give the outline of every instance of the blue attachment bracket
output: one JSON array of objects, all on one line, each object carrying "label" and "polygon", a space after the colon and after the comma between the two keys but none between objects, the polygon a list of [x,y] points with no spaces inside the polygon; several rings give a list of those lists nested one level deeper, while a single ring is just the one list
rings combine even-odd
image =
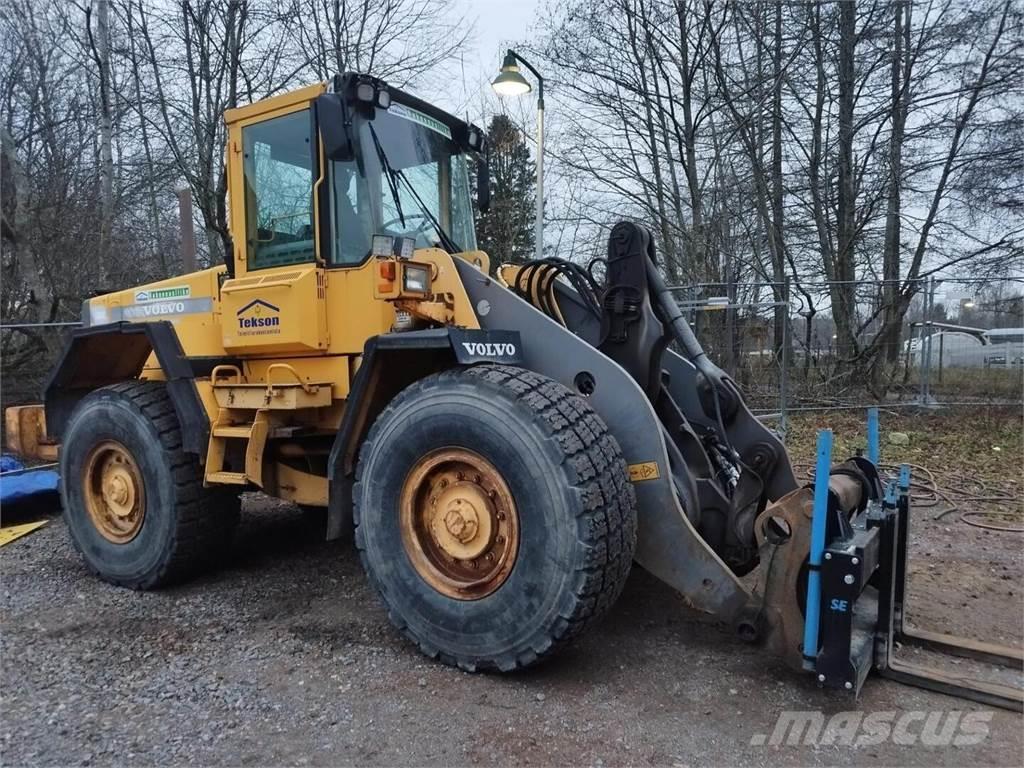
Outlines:
[{"label": "blue attachment bracket", "polygon": [[900,466],[898,478],[898,486],[901,493],[908,493],[910,488],[910,484],[911,470],[909,464],[901,464]]},{"label": "blue attachment bracket", "polygon": [[896,507],[898,494],[896,481],[890,481],[887,485],[884,494],[884,503],[887,507],[892,508]]},{"label": "blue attachment bracket", "polygon": [[819,430],[818,435],[809,562],[808,584],[805,611],[805,620],[803,646],[804,668],[814,671],[818,648],[821,593],[821,576],[820,571],[825,545],[833,435],[832,430]]},{"label": "blue attachment bracket", "polygon": [[867,414],[867,452],[869,461],[877,467],[880,460],[879,414],[879,410],[876,406],[868,409]]}]

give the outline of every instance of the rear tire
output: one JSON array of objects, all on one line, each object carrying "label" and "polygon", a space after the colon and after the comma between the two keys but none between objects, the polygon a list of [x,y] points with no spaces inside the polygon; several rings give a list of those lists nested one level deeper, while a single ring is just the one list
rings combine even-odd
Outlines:
[{"label": "rear tire", "polygon": [[525,667],[555,652],[601,618],[618,597],[629,573],[636,541],[635,499],[620,448],[601,419],[584,400],[560,384],[536,373],[513,367],[487,364],[442,372],[415,383],[400,393],[378,417],[361,449],[355,488],[355,537],[364,567],[386,606],[390,620],[428,655],[468,670],[495,668],[505,671]]},{"label": "rear tire", "polygon": [[188,578],[222,558],[239,518],[240,502],[236,491],[221,487],[205,488],[199,458],[183,451],[180,425],[164,383],[132,380],[97,389],[81,400],[71,416],[60,451],[61,491],[65,519],[73,542],[89,569],[107,582],[135,589],[150,589]]}]

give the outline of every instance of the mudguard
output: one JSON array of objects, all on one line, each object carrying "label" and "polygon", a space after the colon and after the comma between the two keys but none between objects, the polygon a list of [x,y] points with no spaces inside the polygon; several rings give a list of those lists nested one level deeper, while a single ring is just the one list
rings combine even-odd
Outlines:
[{"label": "mudguard", "polygon": [[193,380],[198,375],[208,375],[210,366],[227,359],[186,358],[172,323],[167,321],[137,322],[122,322],[79,328],[72,331],[65,347],[45,386],[45,406],[47,435],[59,440],[75,406],[88,393],[98,388],[138,377],[151,353],[155,354],[165,377],[168,391],[181,427],[184,450],[205,459],[209,435],[209,419]]},{"label": "mudguard", "polygon": [[353,476],[359,447],[375,418],[398,392],[420,378],[456,364],[463,366],[487,361],[522,366],[520,333],[507,329],[485,330],[445,327],[432,329],[378,335],[367,340],[360,365],[356,373],[339,430],[332,445],[328,463],[329,490],[327,532],[327,540],[340,538],[351,530]]}]

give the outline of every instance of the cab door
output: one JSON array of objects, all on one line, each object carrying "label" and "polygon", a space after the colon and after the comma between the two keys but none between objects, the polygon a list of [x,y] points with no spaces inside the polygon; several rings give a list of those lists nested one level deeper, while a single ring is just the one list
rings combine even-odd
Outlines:
[{"label": "cab door", "polygon": [[300,354],[325,350],[329,345],[323,267],[317,235],[316,194],[322,175],[321,155],[310,103],[306,101],[238,121],[229,127],[229,173],[231,181],[232,226],[235,255],[235,276],[224,282],[221,292],[223,342],[225,350],[253,354]]}]

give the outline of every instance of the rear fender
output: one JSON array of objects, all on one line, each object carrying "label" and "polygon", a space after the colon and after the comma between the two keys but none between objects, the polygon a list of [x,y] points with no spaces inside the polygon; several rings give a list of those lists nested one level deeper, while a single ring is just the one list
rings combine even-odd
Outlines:
[{"label": "rear fender", "polygon": [[581,393],[608,425],[620,445],[630,470],[638,504],[638,540],[635,558],[640,565],[684,595],[696,608],[716,615],[726,621],[737,621],[751,597],[725,563],[708,547],[687,518],[674,491],[661,424],[642,389],[618,364],[479,270],[455,260],[463,283],[482,328],[517,330],[523,341],[520,352],[523,366],[561,382],[572,391]]},{"label": "rear fender", "polygon": [[92,390],[118,382],[138,378],[148,357],[154,352],[166,379],[166,385],[181,427],[184,451],[206,458],[209,434],[209,418],[195,386],[194,377],[198,375],[193,362],[185,356],[173,325],[168,320],[136,323],[122,322],[74,329],[45,386],[46,431],[49,438],[59,441],[76,404]]}]

